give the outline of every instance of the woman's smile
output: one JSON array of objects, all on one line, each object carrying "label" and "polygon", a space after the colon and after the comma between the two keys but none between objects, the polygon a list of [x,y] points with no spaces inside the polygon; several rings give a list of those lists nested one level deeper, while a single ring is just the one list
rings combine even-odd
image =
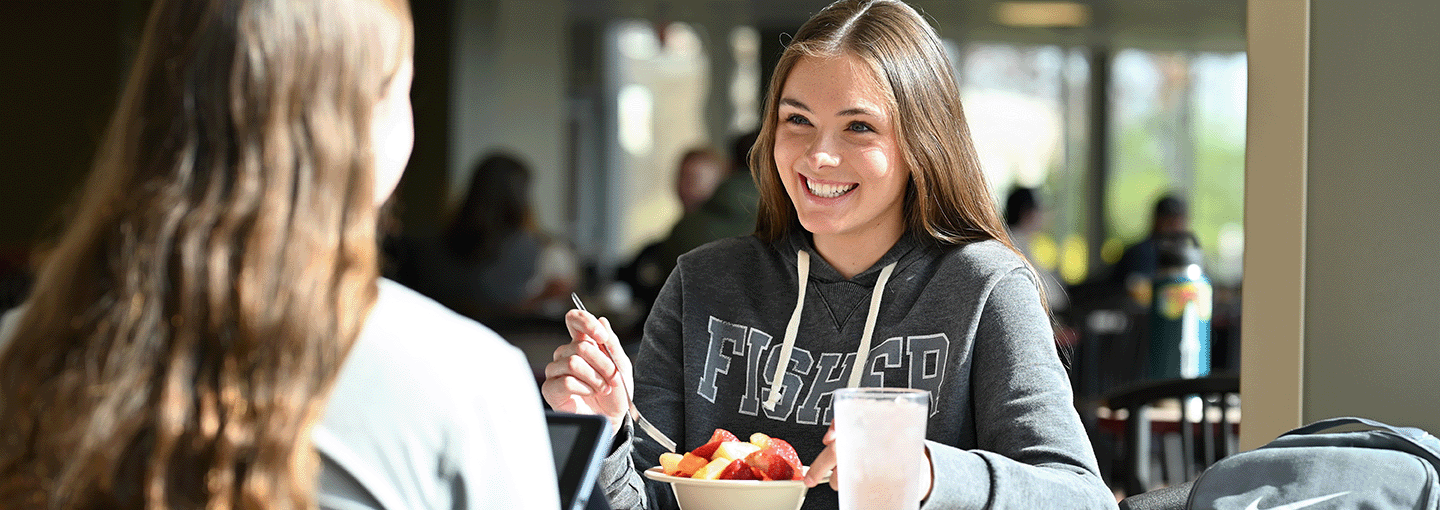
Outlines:
[{"label": "woman's smile", "polygon": [[800,177],[804,182],[806,188],[810,194],[818,198],[827,199],[839,198],[858,188],[859,183],[837,183],[829,181],[822,181],[815,179],[809,178],[800,173]]}]

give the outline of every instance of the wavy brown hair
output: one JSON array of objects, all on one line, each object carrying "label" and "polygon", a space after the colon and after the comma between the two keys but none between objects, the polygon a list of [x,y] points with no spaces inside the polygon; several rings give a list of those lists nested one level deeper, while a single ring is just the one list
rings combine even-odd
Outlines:
[{"label": "wavy brown hair", "polygon": [[802,59],[855,55],[868,64],[881,86],[888,90],[898,142],[910,175],[904,202],[904,215],[907,231],[942,244],[957,244],[994,238],[1013,248],[983,173],[964,117],[954,73],[938,36],[916,10],[897,0],[839,0],[822,10],[800,27],[780,57],[769,84],[760,136],[749,157],[760,193],[756,235],[769,242],[782,238],[799,225],[794,208],[780,180],[773,155],[780,97],[791,70]]},{"label": "wavy brown hair", "polygon": [[0,505],[7,509],[313,509],[318,459],[308,438],[338,371],[377,295],[376,213],[370,113],[413,46],[408,8],[404,0],[157,0],[147,22],[137,59],[74,215],[40,267],[27,310],[0,361]]}]

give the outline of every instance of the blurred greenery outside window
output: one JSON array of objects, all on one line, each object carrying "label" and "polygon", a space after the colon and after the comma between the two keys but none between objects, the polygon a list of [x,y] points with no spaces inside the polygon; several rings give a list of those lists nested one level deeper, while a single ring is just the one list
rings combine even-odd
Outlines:
[{"label": "blurred greenery outside window", "polygon": [[1000,209],[1014,187],[1036,187],[1043,212],[1042,229],[1029,240],[1028,252],[1037,268],[1055,273],[1068,283],[1077,284],[1089,276],[1086,230],[1086,193],[1090,70],[1087,50],[1053,45],[1021,45],[975,41],[960,47],[948,44],[960,82],[965,113],[984,170]]},{"label": "blurred greenery outside window", "polygon": [[1189,203],[1190,225],[1205,252],[1205,270],[1218,285],[1236,286],[1240,283],[1243,246],[1244,165],[1246,57],[1242,52],[1219,53],[1125,49],[1116,52],[1112,65],[1110,138],[1111,166],[1106,186],[1108,230],[1101,255],[1108,264],[1117,260],[1124,248],[1145,238],[1149,232],[1154,202],[1166,192],[1175,192]]},{"label": "blurred greenery outside window", "polygon": [[[1098,242],[1102,261],[1113,265],[1125,248],[1148,236],[1154,202],[1164,193],[1174,191],[1189,202],[1191,225],[1206,254],[1205,269],[1218,285],[1239,285],[1243,252],[1243,218],[1246,56],[1242,51],[1227,53],[1122,49],[1111,58],[1109,167],[1105,190],[1106,236]],[[947,42],[960,81],[967,119],[991,188],[1001,208],[1009,191],[1019,186],[1037,188],[1045,216],[1042,231],[1031,239],[1028,251],[1037,267],[1058,274],[1071,285],[1095,276],[1088,264],[1091,242],[1086,238],[1090,137],[1090,53],[1086,48],[985,42],[957,45]]]}]

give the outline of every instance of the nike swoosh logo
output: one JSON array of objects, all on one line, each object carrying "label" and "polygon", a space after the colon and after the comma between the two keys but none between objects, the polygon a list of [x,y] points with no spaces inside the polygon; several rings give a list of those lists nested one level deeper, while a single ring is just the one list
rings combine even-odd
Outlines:
[{"label": "nike swoosh logo", "polygon": [[[1263,510],[1296,510],[1317,504],[1324,501],[1349,494],[1350,490],[1333,494],[1273,507]],[[1261,510],[1258,505],[1265,496],[1261,496],[1249,504],[1245,510]]]}]

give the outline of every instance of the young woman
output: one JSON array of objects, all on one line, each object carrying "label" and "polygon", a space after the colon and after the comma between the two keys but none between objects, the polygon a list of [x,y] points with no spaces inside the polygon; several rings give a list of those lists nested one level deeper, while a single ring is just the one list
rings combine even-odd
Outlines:
[{"label": "young woman", "polygon": [[0,322],[0,509],[296,509],[335,508],[557,508],[558,501],[541,405],[522,355],[491,332],[393,284],[377,280],[376,213],[405,168],[413,137],[409,99],[412,28],[405,0],[156,0],[130,78],[76,212],[40,268],[28,304]]},{"label": "young woman", "polygon": [[[656,465],[660,449],[630,428],[625,413],[631,387],[638,410],[685,449],[700,446],[717,426],[742,435],[761,432],[788,440],[811,465],[806,484],[816,485],[835,465],[827,430],[833,412],[830,393],[845,386],[894,386],[929,389],[933,403],[927,431],[925,508],[1113,508],[1116,500],[1099,477],[1094,456],[1075,409],[1034,273],[1012,247],[977,163],[951,69],[936,35],[915,10],[895,0],[841,0],[824,9],[799,29],[779,61],[768,94],[762,130],[751,160],[762,197],[756,235],[711,243],[682,257],[648,319],[633,370],[604,321],[575,310],[566,319],[574,341],[558,348],[542,393],[557,408],[604,414],[623,428],[602,477],[613,507],[662,507],[673,503],[662,484],[645,485],[637,471]],[[835,508],[836,494],[824,486],[810,490],[804,508]],[[608,345],[614,363],[596,345]]]}]

